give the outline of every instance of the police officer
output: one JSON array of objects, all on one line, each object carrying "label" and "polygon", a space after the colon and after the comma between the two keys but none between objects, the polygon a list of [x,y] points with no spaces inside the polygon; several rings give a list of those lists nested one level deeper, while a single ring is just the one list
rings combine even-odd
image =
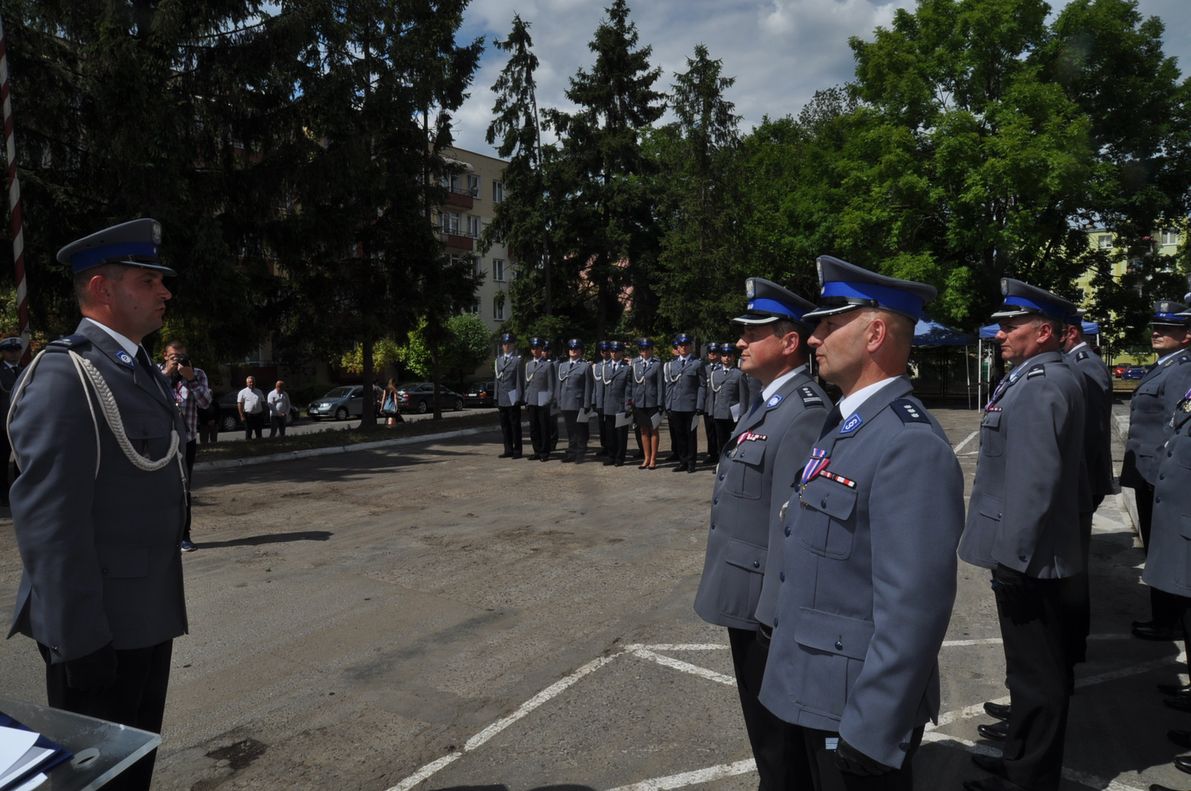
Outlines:
[{"label": "police officer", "polygon": [[499,458],[521,458],[523,451],[523,440],[521,418],[521,405],[524,401],[522,385],[523,365],[522,359],[516,348],[516,336],[511,333],[503,333],[500,340],[502,352],[494,361],[494,370],[496,399],[500,420],[504,450]]},{"label": "police officer", "polygon": [[[702,407],[704,430],[707,441],[708,452],[705,460],[710,464],[717,463],[720,450],[720,444],[715,430],[712,412],[712,395],[708,386],[704,391],[704,402]],[[721,367],[720,353],[721,343],[717,342],[707,342],[704,348],[705,355],[704,376],[709,380],[712,373]]]},{"label": "police officer", "polygon": [[659,436],[660,414],[666,400],[666,385],[663,366],[653,357],[654,343],[650,338],[640,338],[637,343],[639,355],[631,367],[633,382],[629,385],[630,395],[628,406],[632,409],[634,420],[641,433],[643,459],[639,469],[656,469],[659,446]]},{"label": "police officer", "polygon": [[609,449],[608,457],[604,462],[605,466],[623,466],[627,450],[628,423],[618,426],[617,421],[625,419],[629,410],[627,403],[629,399],[628,386],[633,379],[629,367],[623,360],[624,345],[619,341],[611,341],[609,345],[611,358],[603,367],[596,389],[602,392],[600,418],[603,425],[603,434],[608,443]]},{"label": "police officer", "polygon": [[[1160,449],[1168,436],[1170,420],[1175,407],[1191,384],[1191,334],[1186,305],[1168,300],[1155,303],[1151,320],[1151,346],[1158,355],[1157,363],[1140,381],[1130,401],[1130,425],[1120,479],[1121,486],[1133,488],[1137,506],[1139,531],[1148,560],[1154,491]],[[1131,631],[1135,637],[1152,640],[1168,640],[1177,638],[1178,604],[1170,601],[1162,588],[1152,587],[1150,592],[1151,618],[1147,621],[1134,621]]]},{"label": "police officer", "polygon": [[568,441],[567,450],[562,462],[583,463],[589,439],[589,420],[593,397],[593,381],[590,363],[583,358],[584,344],[581,339],[571,338],[567,343],[569,359],[556,365],[556,374],[559,382],[556,392],[556,398],[565,422]]},{"label": "police officer", "polygon": [[928,285],[878,275],[831,257],[819,257],[820,306],[802,319],[819,321],[810,340],[823,378],[840,388],[843,398],[829,414],[797,480],[797,491],[785,508],[784,549],[770,651],[760,701],[781,719],[801,726],[816,789],[883,789],[907,791],[912,788],[911,764],[927,720],[937,715],[941,700],[937,656],[948,625],[956,590],[956,546],[963,527],[963,476],[943,429],[914,396],[906,372],[915,323],[936,289]]},{"label": "police officer", "polygon": [[553,363],[546,358],[546,343],[542,338],[534,337],[529,340],[532,357],[524,366],[525,399],[530,425],[530,433],[533,457],[543,462],[548,460],[551,450],[551,428],[557,424],[551,410],[551,405],[555,398],[556,382]]},{"label": "police officer", "polygon": [[719,368],[708,373],[708,405],[707,414],[711,416],[713,421],[712,430],[716,436],[717,448],[725,448],[737,421],[751,404],[753,400],[749,392],[745,373],[735,365],[736,347],[729,343],[724,343],[721,347]]},{"label": "police officer", "polygon": [[10,337],[0,341],[0,506],[7,507],[10,481],[10,463],[11,449],[8,438],[7,431],[3,429],[3,422],[7,417],[12,392],[19,374],[22,369],[20,362],[23,346],[20,338]]},{"label": "police officer", "polygon": [[969,791],[999,791],[1006,788],[1054,791],[1059,787],[1072,672],[1068,623],[1071,617],[1064,595],[1064,580],[1085,572],[1080,535],[1080,499],[1085,411],[1080,375],[1067,364],[1062,353],[1067,318],[1076,313],[1075,305],[1046,291],[1015,279],[1002,279],[1003,306],[992,316],[1001,323],[996,337],[1004,360],[1014,366],[992,394],[981,423],[981,445],[965,530],[958,550],[961,560],[990,570],[1006,659],[1006,676],[1012,707],[1006,726],[981,726],[981,734],[993,739],[1004,733],[1003,756],[999,759],[978,755],[972,759],[993,776],[963,784]]},{"label": "police officer", "polygon": [[596,457],[608,458],[608,442],[604,432],[604,423],[602,419],[603,411],[603,390],[601,382],[605,367],[611,359],[610,350],[610,341],[602,340],[598,344],[599,359],[592,364],[593,392],[593,409],[597,417],[597,426],[600,446],[600,450],[596,453]]},{"label": "police officer", "polygon": [[[695,601],[695,611],[707,622],[727,627],[740,701],[762,789],[810,789],[810,773],[800,729],[775,717],[757,700],[768,654],[773,602],[761,613],[762,581],[773,576],[771,599],[775,596],[780,560],[781,536],[772,537],[771,528],[780,530],[779,509],[789,498],[791,487],[822,426],[830,402],[807,372],[809,326],[802,317],[815,306],[768,279],[746,279],[747,312],[733,320],[741,326],[740,345],[745,366],[765,384],[763,399],[742,417],[723,446],[713,492],[705,565]],[[740,387],[740,371],[733,368],[735,387]],[[721,370],[708,372],[713,384]]]},{"label": "police officer", "polygon": [[[169,293],[161,278],[175,273],[159,261],[160,225],[150,218],[110,227],[61,248],[56,259],[73,270],[75,291],[83,318],[73,336],[52,342],[22,375],[13,394],[10,427],[13,448],[22,470],[11,489],[13,520],[23,568],[12,630],[33,637],[45,662],[48,702],[52,706],[155,732],[161,732],[173,639],[187,631],[180,546],[186,505],[182,446],[186,433],[167,380],[149,360],[140,340],[160,328]],[[151,753],[106,787],[148,789],[155,759]]]},{"label": "police officer", "polygon": [[685,333],[679,333],[672,343],[673,359],[664,364],[665,394],[665,407],[669,420],[672,453],[679,463],[673,471],[695,473],[697,458],[697,426],[694,419],[702,413],[705,400],[705,373],[703,363],[691,354],[692,338]]}]

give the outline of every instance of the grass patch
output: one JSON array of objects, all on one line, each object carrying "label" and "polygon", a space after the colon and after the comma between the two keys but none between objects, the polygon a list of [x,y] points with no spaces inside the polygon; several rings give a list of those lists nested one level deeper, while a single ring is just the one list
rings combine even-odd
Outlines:
[{"label": "grass patch", "polygon": [[283,438],[277,437],[272,439],[223,441],[213,444],[200,445],[198,456],[200,462],[246,458],[317,448],[334,447],[428,435],[457,430],[484,427],[499,428],[498,412],[494,411],[435,420],[428,419],[402,423],[390,428],[381,425],[365,430],[348,428],[329,423],[321,430],[311,433],[291,434]]}]

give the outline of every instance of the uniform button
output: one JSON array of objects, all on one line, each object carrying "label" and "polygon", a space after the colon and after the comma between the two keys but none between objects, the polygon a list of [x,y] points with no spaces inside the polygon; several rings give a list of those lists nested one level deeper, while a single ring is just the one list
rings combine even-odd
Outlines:
[{"label": "uniform button", "polygon": [[1159,476],[1159,480],[1164,480],[1166,476],[1164,475],[1166,474],[1160,474]]},{"label": "uniform button", "polygon": [[790,528],[787,525],[784,530],[784,536],[789,537],[791,532]]},{"label": "uniform button", "polygon": [[713,532],[716,528],[716,525],[714,524],[711,525],[711,530],[713,530]]},{"label": "uniform button", "polygon": [[724,474],[720,474],[719,476],[719,480],[722,481],[724,480],[725,476]]},{"label": "uniform button", "polygon": [[779,581],[784,583],[785,579],[785,575],[783,570],[782,572],[779,572]]},{"label": "uniform button", "polygon": [[1019,554],[1019,560],[1023,561],[1023,562],[1027,560],[1027,556],[1023,554]]},{"label": "uniform button", "polygon": [[752,565],[753,565],[754,568],[759,568],[759,561],[754,560]]},{"label": "uniform button", "polygon": [[717,505],[718,503],[718,497],[713,499],[713,505]]},{"label": "uniform button", "polygon": [[775,630],[778,626],[778,622],[779,620],[775,615],[773,623],[773,627]]},{"label": "uniform button", "polygon": [[822,498],[824,499],[821,499],[820,508],[826,508],[827,502],[826,498]]},{"label": "uniform button", "polygon": [[838,640],[835,643],[835,647],[838,651],[843,649],[843,645],[842,641]]},{"label": "uniform button", "polygon": [[1159,503],[1161,502],[1161,498],[1157,496],[1155,498],[1155,504]]}]

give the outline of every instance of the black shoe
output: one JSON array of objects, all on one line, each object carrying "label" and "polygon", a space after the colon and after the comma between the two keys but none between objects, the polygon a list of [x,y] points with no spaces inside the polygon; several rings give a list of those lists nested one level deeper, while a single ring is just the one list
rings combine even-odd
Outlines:
[{"label": "black shoe", "polygon": [[610,458],[607,458],[602,462],[603,466],[611,466],[615,464],[615,460]]},{"label": "black shoe", "polygon": [[510,452],[504,452],[497,457],[502,459],[506,458],[512,458],[514,454]]},{"label": "black shoe", "polygon": [[1180,639],[1175,629],[1167,625],[1158,624],[1153,621],[1146,622],[1134,622],[1132,626],[1132,635],[1137,638],[1145,640],[1160,641],[1168,641]]},{"label": "black shoe", "polygon": [[562,463],[570,463],[575,461],[576,460],[572,457],[568,455],[569,456],[564,456],[561,460]]},{"label": "black shoe", "polygon": [[1158,684],[1157,687],[1162,694],[1169,695],[1191,694],[1191,684],[1186,685],[1176,684]]},{"label": "black shoe", "polygon": [[1185,749],[1191,749],[1191,731],[1181,730],[1168,730],[1167,737],[1169,741],[1178,746]]},{"label": "black shoe", "polygon": [[973,780],[963,781],[963,788],[966,791],[1017,791],[1022,788],[1001,778],[995,776]]},{"label": "black shoe", "polygon": [[979,768],[992,774],[999,777],[1003,777],[1006,772],[1003,760],[1002,758],[981,754],[971,754],[971,761]]},{"label": "black shoe", "polygon": [[548,453],[538,455],[538,460],[542,462],[548,462],[550,457]]},{"label": "black shoe", "polygon": [[686,471],[686,467],[684,465],[680,465],[672,469],[672,472],[678,473]]},{"label": "black shoe", "polygon": [[511,454],[510,458],[515,459],[519,459],[523,458],[523,454],[521,453],[515,453]]},{"label": "black shoe", "polygon": [[1181,771],[1191,774],[1191,755],[1182,755],[1175,758],[1173,762],[1175,767]]},{"label": "black shoe", "polygon": [[993,702],[985,702],[983,706],[984,711],[989,715],[999,720],[1006,721],[1011,717],[1011,706],[1007,704],[1000,704]]},{"label": "black shoe", "polygon": [[1003,741],[1007,738],[1008,732],[1008,723],[1003,721],[990,724],[979,724],[977,727],[978,734],[987,739],[995,741]]},{"label": "black shoe", "polygon": [[692,464],[688,466],[687,471],[689,473],[694,473],[698,470],[696,470],[696,465]]},{"label": "black shoe", "polygon": [[624,465],[624,460],[616,460],[614,466],[619,467],[625,466]]}]

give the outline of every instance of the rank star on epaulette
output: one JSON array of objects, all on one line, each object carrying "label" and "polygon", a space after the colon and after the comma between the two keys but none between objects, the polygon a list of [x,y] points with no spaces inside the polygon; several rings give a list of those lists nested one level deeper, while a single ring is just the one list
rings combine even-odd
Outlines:
[{"label": "rank star on epaulette", "polygon": [[822,400],[810,386],[802,386],[799,390],[804,406],[809,406],[822,405]]},{"label": "rank star on epaulette", "polygon": [[1086,359],[1090,356],[1089,352],[1085,350],[1080,350],[1076,355],[1076,361],[1080,362]]}]

